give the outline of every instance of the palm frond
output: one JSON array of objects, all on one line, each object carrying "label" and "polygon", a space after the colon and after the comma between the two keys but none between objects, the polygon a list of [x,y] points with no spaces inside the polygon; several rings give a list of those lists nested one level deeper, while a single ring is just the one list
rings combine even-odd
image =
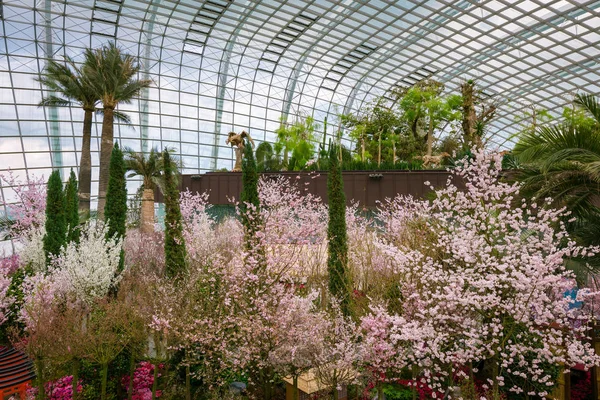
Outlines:
[{"label": "palm frond", "polygon": [[[130,127],[133,127],[131,117],[127,114],[126,113],[115,110],[113,110],[113,118],[117,121],[126,125]],[[99,107],[95,109],[95,113],[98,115],[104,116],[104,109]]]},{"label": "palm frond", "polygon": [[66,99],[57,96],[52,95],[47,97],[42,98],[42,99],[38,105],[39,107],[54,106],[69,106],[73,103],[72,102]]},{"label": "palm frond", "polygon": [[[49,91],[58,93],[63,100],[75,103],[84,108],[93,108],[95,104],[99,99],[94,94],[90,87],[86,85],[82,70],[70,58],[66,57],[64,64],[51,60],[49,60],[41,76],[35,80],[42,83]],[[58,103],[41,104],[42,105],[62,105]],[[52,97],[55,95],[51,95],[47,97]]]},{"label": "palm frond", "polygon": [[590,94],[581,94],[577,93],[575,97],[575,104],[583,108],[590,113],[593,118],[595,119],[597,124],[600,125],[600,104],[598,103],[598,99],[594,96]]},{"label": "palm frond", "polygon": [[113,41],[96,50],[86,49],[85,56],[84,70],[87,82],[96,94],[100,96],[105,107],[109,107],[113,108],[120,103],[127,103],[137,96],[144,87],[148,87],[152,82],[149,80],[137,80],[135,78],[140,69],[137,59],[132,56],[121,51]]}]

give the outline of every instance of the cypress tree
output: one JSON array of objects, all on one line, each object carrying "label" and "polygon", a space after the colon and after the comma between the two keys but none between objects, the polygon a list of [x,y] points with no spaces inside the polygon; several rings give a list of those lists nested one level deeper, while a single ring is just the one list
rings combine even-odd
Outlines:
[{"label": "cypress tree", "polygon": [[[124,238],[126,230],[127,204],[126,171],[123,153],[116,142],[113,148],[109,168],[109,179],[104,212],[104,217],[108,227],[106,239],[116,237],[120,239]],[[119,266],[119,271],[122,271],[124,264],[124,255],[122,251]]]},{"label": "cypress tree", "polygon": [[164,246],[165,252],[165,272],[168,277],[177,277],[186,271],[186,249],[183,234],[183,226],[179,200],[180,198],[177,181],[176,168],[167,149],[163,150],[163,171],[165,191],[164,195],[165,207],[165,242]]},{"label": "cypress tree", "polygon": [[246,142],[244,150],[244,156],[242,162],[242,190],[240,198],[240,208],[243,226],[244,226],[246,251],[251,251],[256,245],[255,235],[260,224],[259,219],[259,209],[260,205],[258,193],[258,175],[256,163],[253,151],[250,143]]},{"label": "cypress tree", "polygon": [[65,208],[66,222],[68,227],[67,242],[76,241],[74,242],[79,242],[79,214],[78,210],[79,206],[78,189],[78,183],[75,174],[71,168],[70,176],[66,186],[65,187]]},{"label": "cypress tree", "polygon": [[58,170],[54,170],[50,176],[47,186],[46,219],[45,225],[46,231],[43,241],[43,247],[46,258],[46,263],[49,264],[51,259],[51,255],[59,255],[61,248],[66,242],[66,236],[67,230],[66,226],[65,205],[65,201],[61,178]]},{"label": "cypress tree", "polygon": [[329,289],[332,295],[339,299],[342,312],[346,315],[350,315],[350,304],[349,291],[350,283],[347,269],[348,257],[347,231],[345,214],[346,212],[346,201],[344,191],[342,175],[338,155],[338,149],[334,145],[329,153],[328,193],[328,205],[329,217],[327,233],[328,243],[328,261]]}]

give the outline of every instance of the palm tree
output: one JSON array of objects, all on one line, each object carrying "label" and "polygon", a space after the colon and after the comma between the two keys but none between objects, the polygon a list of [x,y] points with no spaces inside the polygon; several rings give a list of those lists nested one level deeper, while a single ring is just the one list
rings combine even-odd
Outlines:
[{"label": "palm tree", "polygon": [[38,106],[67,106],[76,105],[84,109],[84,119],[82,137],[82,151],[80,163],[78,197],[79,195],[79,211],[85,214],[89,214],[90,208],[91,176],[91,155],[90,151],[92,123],[92,117],[101,98],[85,83],[84,71],[74,63],[70,57],[65,57],[65,64],[60,64],[50,59],[43,74],[38,81],[48,88],[51,93],[59,93],[61,97],[52,94],[42,99]]},{"label": "palm tree", "polygon": [[[555,206],[564,206],[572,213],[563,221],[573,238],[583,245],[600,245],[600,107],[596,98],[586,94],[577,94],[573,103],[578,109],[569,110],[567,121],[559,125],[539,127],[528,131],[521,137],[513,152],[521,169],[517,171],[515,177],[523,183],[521,194],[526,197],[553,198]],[[569,260],[568,267],[574,271],[578,277],[584,280],[590,266],[595,269],[600,268],[600,256],[583,260]]]},{"label": "palm tree", "polygon": [[586,218],[592,214],[599,212],[600,198],[600,107],[597,99],[590,95],[577,94],[573,103],[584,112],[583,116],[558,125],[540,127],[534,131],[525,132],[512,152],[525,167],[519,178],[524,182],[523,192],[539,198],[551,197],[557,205],[566,205],[573,215],[579,218]]},{"label": "palm tree", "polygon": [[143,88],[149,87],[152,81],[135,78],[140,69],[139,65],[134,57],[124,53],[112,42],[97,49],[93,50],[89,48],[85,50],[85,63],[83,68],[87,82],[93,91],[102,101],[104,115],[102,128],[100,158],[99,195],[98,200],[98,218],[103,220],[108,180],[108,172],[114,137],[114,125],[115,109],[119,103],[131,103],[132,99],[137,96]]},{"label": "palm tree", "polygon": [[141,152],[136,152],[129,148],[125,148],[125,166],[128,171],[132,171],[128,176],[128,178],[138,175],[142,176],[143,180],[142,187],[143,185],[140,221],[140,228],[143,233],[152,233],[154,230],[154,192],[157,185],[157,180],[161,174],[161,162],[162,158],[160,153],[157,148],[153,147],[147,157]]},{"label": "palm tree", "polygon": [[[131,172],[127,177],[133,177],[139,174],[143,179],[143,184],[142,200],[140,222],[141,231],[145,233],[152,233],[154,230],[154,193],[157,186],[163,191],[163,182],[162,178],[163,162],[162,153],[154,146],[147,155],[141,152],[136,152],[129,148],[124,148],[126,169]],[[171,158],[172,170],[177,172],[181,167],[175,159]],[[174,149],[167,149],[170,153],[174,153]]]}]

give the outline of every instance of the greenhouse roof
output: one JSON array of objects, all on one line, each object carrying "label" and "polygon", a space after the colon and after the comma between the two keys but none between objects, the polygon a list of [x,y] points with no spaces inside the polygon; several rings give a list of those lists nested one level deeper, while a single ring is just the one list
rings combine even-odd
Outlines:
[{"label": "greenhouse roof", "polygon": [[[49,57],[60,61],[65,54],[80,61],[83,49],[114,41],[127,52],[139,57],[144,75],[156,83],[132,104],[120,106],[120,110],[131,113],[132,126],[118,125],[114,134],[122,143],[135,149],[147,149],[153,145],[174,147],[190,173],[231,167],[234,156],[225,142],[228,131],[249,130],[254,139],[273,141],[282,115],[311,115],[320,123],[328,116],[329,136],[337,132],[337,114],[355,112],[377,96],[385,95],[395,86],[408,86],[429,77],[445,83],[447,92],[456,92],[464,79],[476,79],[483,97],[492,99],[500,108],[488,131],[491,146],[510,148],[512,135],[518,130],[518,117],[533,107],[545,109],[557,117],[578,90],[600,95],[598,58],[600,50],[600,0],[438,0],[434,1],[328,0],[261,1],[193,0],[1,0],[0,5],[0,165],[48,176],[50,167],[78,167],[83,113],[79,108],[37,108],[44,91],[36,80]],[[94,121],[92,161],[96,169],[101,123]]]}]

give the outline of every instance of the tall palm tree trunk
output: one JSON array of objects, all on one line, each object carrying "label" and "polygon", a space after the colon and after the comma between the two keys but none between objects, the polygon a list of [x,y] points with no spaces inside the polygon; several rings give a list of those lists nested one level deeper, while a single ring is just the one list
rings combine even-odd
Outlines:
[{"label": "tall palm tree trunk", "polygon": [[144,189],[142,196],[141,213],[140,219],[141,219],[140,227],[142,232],[145,233],[150,234],[154,232],[154,189]]},{"label": "tall palm tree trunk", "polygon": [[382,136],[383,130],[381,130],[379,131],[378,144],[378,167],[380,167],[381,163],[381,159],[382,141]]},{"label": "tall palm tree trunk", "polygon": [[84,109],[85,113],[84,118],[82,138],[82,145],[79,175],[79,211],[84,214],[85,218],[89,216],[90,208],[91,186],[91,133],[92,127],[93,109]]},{"label": "tall palm tree trunk", "polygon": [[427,135],[427,151],[426,155],[430,156],[432,155],[433,141],[434,128],[433,119],[431,115],[430,116],[429,127]]},{"label": "tall palm tree trunk", "polygon": [[98,197],[98,219],[104,220],[104,209],[109,177],[109,169],[114,137],[114,121],[113,119],[114,109],[110,107],[104,107],[104,116],[102,130],[100,156],[99,192]]}]

